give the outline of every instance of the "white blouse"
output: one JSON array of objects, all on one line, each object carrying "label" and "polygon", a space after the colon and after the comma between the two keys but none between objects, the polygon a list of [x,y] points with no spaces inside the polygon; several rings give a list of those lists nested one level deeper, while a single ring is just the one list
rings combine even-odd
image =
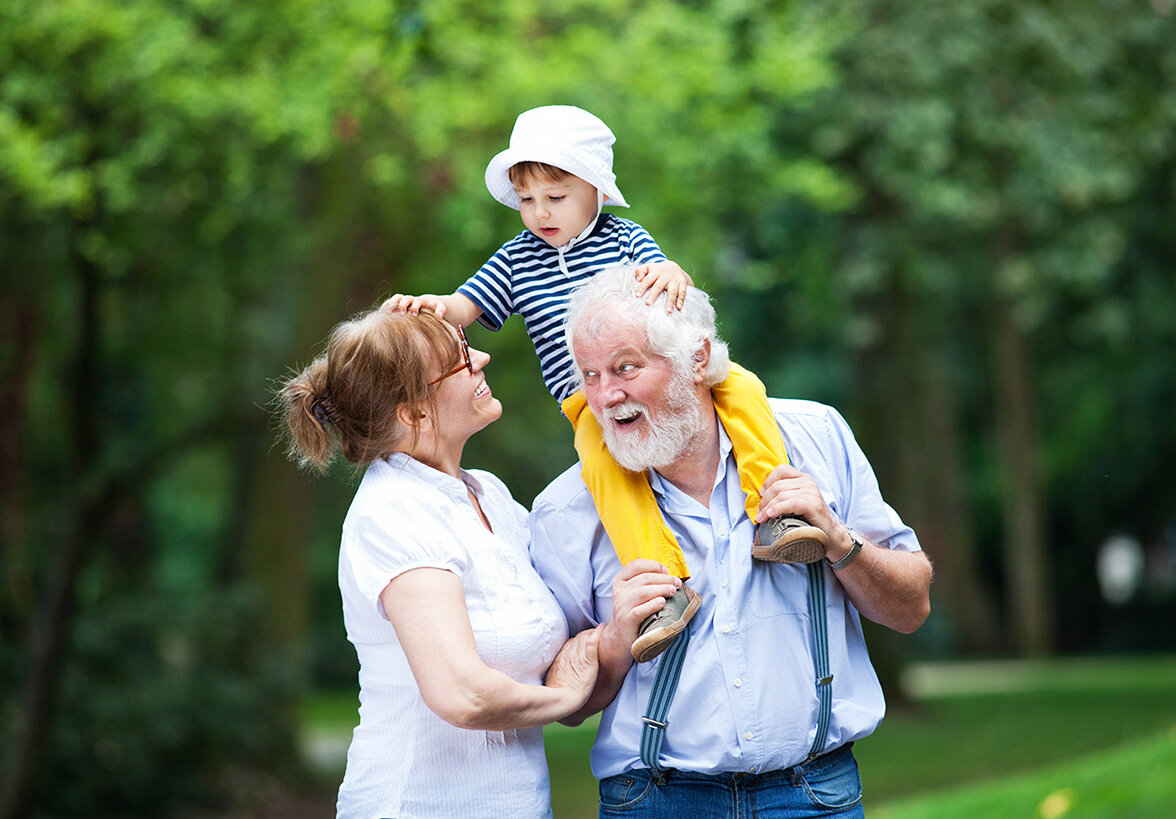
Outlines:
[{"label": "white blouse", "polygon": [[[383,609],[379,595],[393,578],[413,568],[430,567],[451,571],[461,579],[479,657],[489,666],[523,683],[538,685],[568,634],[563,614],[528,559],[527,513],[498,478],[484,471],[463,472],[465,483],[401,454],[369,466],[344,521],[339,564],[339,580],[346,630],[359,658],[360,720],[349,747],[345,777],[338,794],[337,817],[349,819],[411,819],[415,817],[551,817],[550,789],[540,727],[499,732],[461,729],[446,723],[425,705],[397,636]],[[474,492],[494,532],[485,529],[467,495],[467,484]]]}]

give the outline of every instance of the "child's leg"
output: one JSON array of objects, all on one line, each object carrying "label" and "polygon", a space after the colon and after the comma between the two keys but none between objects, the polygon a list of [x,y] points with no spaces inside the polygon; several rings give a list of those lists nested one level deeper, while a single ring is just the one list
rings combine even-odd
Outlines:
[{"label": "child's leg", "polygon": [[679,545],[663,519],[647,477],[644,473],[633,473],[621,468],[607,451],[599,425],[587,405],[584,395],[581,390],[564,400],[562,408],[575,430],[575,447],[580,458],[582,476],[595,502],[599,516],[623,566],[635,558],[647,558],[659,561],[678,577],[689,578],[689,572]]},{"label": "child's leg", "polygon": [[[765,388],[757,376],[732,362],[730,376],[711,389],[716,411],[731,441],[738,468],[741,487],[746,495],[746,510],[750,520],[755,521],[761,499],[760,491],[769,474],[776,466],[789,463],[780,431],[767,400]],[[782,516],[762,524],[772,533],[769,537],[757,529],[757,546],[752,550],[755,557],[772,562],[812,562],[824,556],[828,538],[821,530],[808,524],[803,518]]]}]

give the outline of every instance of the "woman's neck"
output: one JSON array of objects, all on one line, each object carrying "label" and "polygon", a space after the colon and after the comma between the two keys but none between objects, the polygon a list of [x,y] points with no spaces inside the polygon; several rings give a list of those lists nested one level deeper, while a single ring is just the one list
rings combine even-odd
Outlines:
[{"label": "woman's neck", "polygon": [[460,480],[461,476],[461,466],[462,446],[446,446],[438,442],[430,436],[422,435],[411,450],[401,450],[410,457],[430,467]]}]

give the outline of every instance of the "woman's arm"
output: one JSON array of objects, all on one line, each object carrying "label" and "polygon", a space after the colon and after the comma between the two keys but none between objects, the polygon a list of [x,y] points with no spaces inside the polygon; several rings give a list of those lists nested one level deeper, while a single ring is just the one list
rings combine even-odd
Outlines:
[{"label": "woman's arm", "polygon": [[552,664],[544,686],[521,684],[508,676],[485,665],[478,655],[459,577],[443,569],[419,568],[403,573],[392,580],[380,595],[384,609],[397,633],[426,705],[443,719],[460,728],[487,730],[503,730],[542,725],[558,720],[578,709],[587,699],[595,684],[597,673],[597,634],[587,631],[568,641]]}]

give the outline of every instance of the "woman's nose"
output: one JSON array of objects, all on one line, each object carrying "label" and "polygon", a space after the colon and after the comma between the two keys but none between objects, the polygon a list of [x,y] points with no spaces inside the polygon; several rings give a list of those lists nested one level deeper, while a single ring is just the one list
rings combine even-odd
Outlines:
[{"label": "woman's nose", "polygon": [[472,347],[469,350],[471,363],[475,372],[481,371],[491,359],[490,354]]}]

